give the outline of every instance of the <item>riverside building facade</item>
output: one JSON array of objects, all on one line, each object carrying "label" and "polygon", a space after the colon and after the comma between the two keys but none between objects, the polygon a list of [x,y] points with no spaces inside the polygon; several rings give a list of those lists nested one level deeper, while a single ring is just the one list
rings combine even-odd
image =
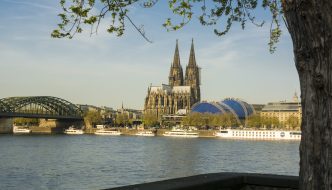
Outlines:
[{"label": "riverside building facade", "polygon": [[164,115],[170,115],[175,114],[179,112],[183,112],[187,113],[195,103],[199,102],[201,98],[200,93],[200,68],[197,66],[195,57],[194,44],[192,40],[188,65],[186,66],[185,75],[183,74],[183,70],[180,62],[180,58],[178,45],[178,41],[177,39],[173,61],[170,70],[168,80],[169,78],[169,84],[163,84],[160,86],[149,86],[144,106],[144,113],[148,113],[156,115],[160,119]]},{"label": "riverside building facade", "polygon": [[298,121],[300,124],[302,117],[302,111],[301,104],[298,97],[296,93],[295,93],[293,97],[292,101],[288,102],[287,101],[275,102],[268,103],[268,104],[264,106],[260,113],[261,117],[270,118],[278,118],[280,124],[286,125],[287,121],[290,117],[294,117],[299,120]]}]

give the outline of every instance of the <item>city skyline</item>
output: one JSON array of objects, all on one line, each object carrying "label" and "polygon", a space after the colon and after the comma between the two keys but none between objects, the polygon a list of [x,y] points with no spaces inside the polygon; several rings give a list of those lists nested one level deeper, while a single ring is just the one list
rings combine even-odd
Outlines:
[{"label": "city skyline", "polygon": [[41,96],[46,95],[59,97],[77,104],[86,104],[119,108],[123,102],[124,106],[142,110],[147,89],[150,84],[156,85],[168,82],[168,73],[173,57],[175,40],[179,38],[179,47],[181,64],[185,66],[188,62],[191,39],[194,38],[197,64],[202,68],[202,83],[201,88],[202,100],[213,101],[218,101],[228,97],[240,98],[252,104],[272,102],[291,99],[295,90],[299,95],[299,82],[293,59],[293,54],[291,40],[285,28],[274,55],[268,52],[269,25],[267,22],[263,28],[258,28],[248,23],[246,28],[243,32],[237,25],[225,37],[217,37],[211,28],[200,26],[196,18],[182,30],[174,32],[168,32],[161,26],[168,13],[167,8],[162,2],[155,8],[142,10],[135,6],[130,14],[137,24],[144,24],[148,36],[153,40],[152,44],[147,42],[128,24],[124,36],[119,38],[105,32],[102,24],[98,35],[90,37],[88,32],[76,35],[73,39],[53,39],[49,36],[60,20],[56,15],[61,12],[59,2],[46,2],[38,0],[28,2],[0,0],[0,28],[4,34],[0,36],[0,73],[1,77],[0,84],[2,88],[0,98],[15,96]]}]

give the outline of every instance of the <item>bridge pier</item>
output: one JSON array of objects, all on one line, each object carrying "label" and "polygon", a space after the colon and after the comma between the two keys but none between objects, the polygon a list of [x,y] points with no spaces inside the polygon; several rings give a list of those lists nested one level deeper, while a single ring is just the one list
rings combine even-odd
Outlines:
[{"label": "bridge pier", "polygon": [[84,122],[82,121],[75,121],[61,120],[57,120],[56,123],[56,128],[53,129],[56,130],[60,132],[61,134],[64,130],[65,129],[71,127],[69,126],[74,126],[76,128],[82,128],[84,124]]},{"label": "bridge pier", "polygon": [[63,133],[64,130],[69,127],[72,126],[79,128],[83,126],[83,121],[73,121],[54,119],[40,119],[39,126],[37,127],[30,127],[30,128],[32,131],[32,133]]},{"label": "bridge pier", "polygon": [[9,118],[0,118],[0,134],[12,133],[13,125],[13,119]]}]

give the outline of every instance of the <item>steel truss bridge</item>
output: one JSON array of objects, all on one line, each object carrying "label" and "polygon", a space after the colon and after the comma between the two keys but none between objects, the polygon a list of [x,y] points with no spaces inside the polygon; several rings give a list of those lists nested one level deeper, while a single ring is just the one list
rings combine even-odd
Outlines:
[{"label": "steel truss bridge", "polygon": [[72,103],[60,98],[48,96],[31,96],[29,97],[11,97],[0,99],[0,117],[8,118],[13,117],[36,118],[55,119],[78,120],[83,120],[83,114],[79,107]]}]

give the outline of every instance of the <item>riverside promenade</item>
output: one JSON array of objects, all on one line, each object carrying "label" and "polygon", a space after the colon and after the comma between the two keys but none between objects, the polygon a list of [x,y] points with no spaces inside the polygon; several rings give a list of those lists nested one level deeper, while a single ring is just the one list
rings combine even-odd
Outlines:
[{"label": "riverside promenade", "polygon": [[[59,134],[63,133],[64,129],[64,128],[51,127],[47,126],[39,127],[41,126],[30,126],[29,129],[31,130],[31,134]],[[133,135],[142,130],[134,129],[118,128],[115,127],[110,129],[116,129],[120,131],[121,131],[122,135],[126,135],[128,136]],[[214,133],[218,131],[214,130],[198,130],[194,132],[200,133],[199,134],[199,137],[215,137],[214,134]],[[157,129],[156,132],[156,136],[163,136],[163,135],[166,131],[170,131],[170,129]],[[85,134],[94,134],[95,131],[99,129],[94,128],[90,128],[90,129],[83,130]],[[4,130],[0,131],[0,134],[8,134],[12,133],[12,130],[8,128],[5,129],[7,130]]]}]

